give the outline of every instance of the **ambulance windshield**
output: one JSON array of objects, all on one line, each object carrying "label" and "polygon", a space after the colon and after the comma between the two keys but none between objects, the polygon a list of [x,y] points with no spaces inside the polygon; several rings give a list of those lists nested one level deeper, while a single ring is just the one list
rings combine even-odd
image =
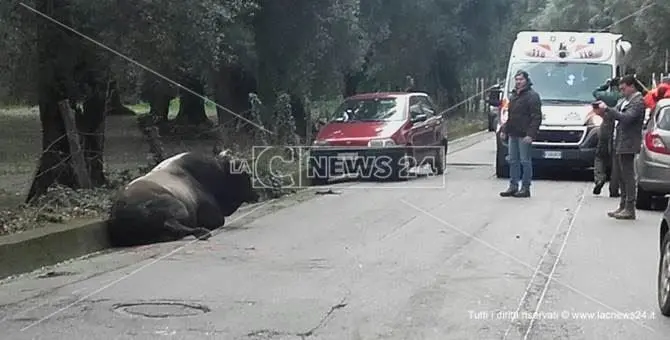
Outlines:
[{"label": "ambulance windshield", "polygon": [[514,75],[517,71],[522,70],[527,71],[533,84],[533,88],[540,96],[544,103],[589,103],[594,101],[592,93],[596,88],[605,83],[606,80],[612,78],[613,70],[612,66],[605,64],[583,63],[549,62],[524,62],[512,64],[511,76],[508,82],[508,91],[514,90]]}]

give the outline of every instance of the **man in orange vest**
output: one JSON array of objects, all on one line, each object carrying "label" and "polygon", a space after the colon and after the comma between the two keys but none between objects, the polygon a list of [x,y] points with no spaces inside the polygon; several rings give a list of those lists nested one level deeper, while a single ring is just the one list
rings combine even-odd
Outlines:
[{"label": "man in orange vest", "polygon": [[647,93],[644,98],[645,106],[652,111],[654,110],[656,105],[659,100],[666,98],[670,98],[670,77],[665,77],[662,81],[662,83],[652,90]]}]

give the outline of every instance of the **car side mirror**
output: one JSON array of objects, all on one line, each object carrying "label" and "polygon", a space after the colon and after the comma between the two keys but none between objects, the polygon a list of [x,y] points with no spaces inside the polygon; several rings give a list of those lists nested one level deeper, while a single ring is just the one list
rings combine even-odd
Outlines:
[{"label": "car side mirror", "polygon": [[427,120],[427,115],[425,114],[415,114],[417,115],[413,115],[411,120],[412,122],[413,123],[422,122]]}]

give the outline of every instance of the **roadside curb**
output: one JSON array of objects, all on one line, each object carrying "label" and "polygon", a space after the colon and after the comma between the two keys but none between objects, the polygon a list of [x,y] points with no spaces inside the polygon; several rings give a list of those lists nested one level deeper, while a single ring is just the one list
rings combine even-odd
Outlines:
[{"label": "roadside curb", "polygon": [[0,237],[0,280],[13,275],[32,271],[39,268],[89,254],[109,248],[104,221],[99,219],[78,220],[70,223],[46,226],[16,234],[12,234]]},{"label": "roadside curb", "polygon": [[[54,224],[15,234],[0,236],[0,281],[14,275],[27,273],[45,267],[105,250],[112,249],[107,237],[105,220],[99,219],[88,219],[86,220],[76,220],[61,224]],[[301,190],[296,193],[258,203],[241,206],[234,214],[226,219],[235,219],[235,216],[244,215],[263,206],[274,208],[284,199],[299,198],[304,195],[306,190]],[[225,230],[226,226],[221,228]]]},{"label": "roadside curb", "polygon": [[[77,220],[62,224],[57,224],[46,226],[16,234],[0,236],[0,281],[10,276],[30,272],[43,267],[57,264],[64,261],[88,255],[111,248],[107,238],[105,221],[100,219],[90,219],[86,220]],[[241,206],[231,218],[236,215],[243,215],[264,206],[267,214],[291,205],[300,203],[314,197],[311,192],[320,188],[306,188],[291,194],[262,202]],[[484,130],[449,141],[458,144],[466,143],[486,134],[488,131]],[[294,203],[279,203],[285,200],[293,199]],[[458,151],[451,149],[449,153]]]},{"label": "roadside curb", "polygon": [[489,133],[489,131],[485,129],[478,132],[473,133],[465,136],[460,137],[456,139],[449,141],[451,143],[457,143],[466,141]]}]

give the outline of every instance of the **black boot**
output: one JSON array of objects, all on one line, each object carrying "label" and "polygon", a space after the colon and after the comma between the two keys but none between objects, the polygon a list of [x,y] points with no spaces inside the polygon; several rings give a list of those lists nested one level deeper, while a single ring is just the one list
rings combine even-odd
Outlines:
[{"label": "black boot", "polygon": [[607,215],[610,217],[614,218],[623,211],[625,207],[625,203],[624,202],[620,202],[618,209],[613,211],[607,212]]},{"label": "black boot", "polygon": [[520,190],[513,195],[515,197],[522,198],[526,198],[531,196],[530,189],[526,187],[522,187],[521,190]]},{"label": "black boot", "polygon": [[601,193],[601,191],[605,183],[604,181],[600,181],[596,183],[593,189],[593,194],[596,195],[600,195]]},{"label": "black boot", "polygon": [[513,194],[516,194],[518,190],[518,187],[517,187],[510,185],[506,191],[500,192],[500,196],[503,197],[511,197],[515,195]]},{"label": "black boot", "polygon": [[618,213],[613,216],[615,219],[626,220],[635,220],[636,218],[635,203],[633,202],[627,202],[625,205],[623,210],[622,210]]}]

